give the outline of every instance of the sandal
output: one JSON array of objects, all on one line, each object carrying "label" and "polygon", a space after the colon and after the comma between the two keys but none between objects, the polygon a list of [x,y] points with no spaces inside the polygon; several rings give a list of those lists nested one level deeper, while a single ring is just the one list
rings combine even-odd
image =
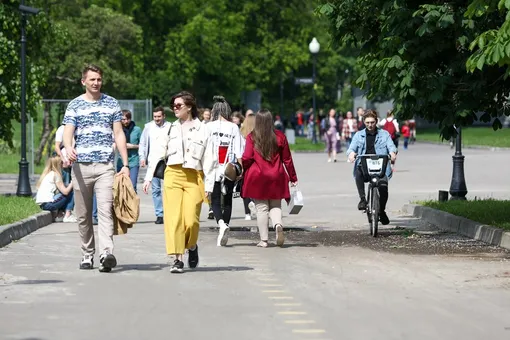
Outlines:
[{"label": "sandal", "polygon": [[268,247],[268,242],[266,241],[261,241],[255,246],[259,247],[266,248]]}]

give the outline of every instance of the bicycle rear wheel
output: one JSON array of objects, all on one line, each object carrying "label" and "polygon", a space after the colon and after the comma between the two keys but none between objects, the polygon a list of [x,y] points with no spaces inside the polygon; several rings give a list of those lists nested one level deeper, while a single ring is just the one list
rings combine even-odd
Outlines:
[{"label": "bicycle rear wheel", "polygon": [[377,187],[374,187],[372,191],[371,204],[371,215],[372,219],[371,224],[371,234],[373,237],[377,237],[378,233],[379,210],[379,191]]}]

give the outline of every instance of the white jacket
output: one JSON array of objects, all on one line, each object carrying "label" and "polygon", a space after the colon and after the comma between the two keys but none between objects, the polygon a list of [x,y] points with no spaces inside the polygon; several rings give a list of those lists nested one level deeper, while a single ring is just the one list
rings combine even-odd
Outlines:
[{"label": "white jacket", "polygon": [[[153,136],[158,134],[160,130],[167,128],[171,124],[165,120],[161,126],[159,126],[153,121],[150,122],[145,124],[143,131],[141,135],[140,140],[138,152],[140,160],[141,162],[142,160],[146,161],[149,159],[148,155],[150,152],[152,146],[150,146],[154,143]],[[168,129],[165,130],[168,132]]]},{"label": "white jacket", "polygon": [[[188,148],[184,150],[183,145],[181,124],[177,121],[158,131],[157,135],[153,136],[154,143],[151,144],[151,149],[149,153],[149,158],[147,172],[145,178],[146,181],[151,181],[153,177],[154,171],[159,161],[168,157],[166,164],[171,165],[182,164],[183,168],[194,169],[198,171],[203,170],[206,179],[214,175],[212,144],[209,136],[209,132],[205,125],[198,119],[194,119],[193,124],[193,131],[186,136],[191,140],[187,140]],[[168,133],[171,127],[170,136]]]}]

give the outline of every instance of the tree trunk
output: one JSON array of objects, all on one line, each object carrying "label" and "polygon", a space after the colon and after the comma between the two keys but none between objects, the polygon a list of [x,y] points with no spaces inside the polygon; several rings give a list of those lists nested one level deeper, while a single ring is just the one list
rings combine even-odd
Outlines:
[{"label": "tree trunk", "polygon": [[[35,155],[35,158],[34,162],[38,165],[40,165],[45,150],[51,150],[53,146],[47,144],[51,142],[52,138],[50,138],[53,130],[51,119],[50,104],[48,103],[44,103],[43,120],[43,127],[41,141]],[[50,154],[52,152],[47,152]]]}]

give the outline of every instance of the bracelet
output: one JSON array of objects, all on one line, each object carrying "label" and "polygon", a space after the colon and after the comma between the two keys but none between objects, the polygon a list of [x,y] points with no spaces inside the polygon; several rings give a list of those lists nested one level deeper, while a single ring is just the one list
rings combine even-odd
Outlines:
[{"label": "bracelet", "polygon": [[130,169],[129,165],[123,165],[123,167],[125,167],[129,169]]}]

